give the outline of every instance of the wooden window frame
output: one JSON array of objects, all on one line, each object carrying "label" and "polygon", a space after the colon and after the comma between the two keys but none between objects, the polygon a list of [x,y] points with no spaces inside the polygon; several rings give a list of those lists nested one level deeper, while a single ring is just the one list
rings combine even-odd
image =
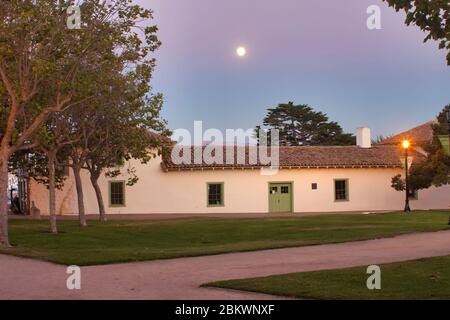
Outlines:
[{"label": "wooden window frame", "polygon": [[[223,207],[225,206],[224,197],[225,190],[224,187],[224,182],[207,182],[206,189],[207,187],[206,194],[207,207]],[[210,204],[209,202],[209,198],[210,186],[212,185],[221,185],[221,190],[220,199],[221,203],[219,204]]]},{"label": "wooden window frame", "polygon": [[[113,181],[108,181],[108,191],[109,203],[109,207],[113,208],[124,207],[126,206],[126,186],[125,181],[119,180],[115,180]],[[112,193],[111,195],[112,190],[111,185],[115,183],[121,183],[123,188],[123,204],[112,204]]]},{"label": "wooden window frame", "polygon": [[[349,186],[349,179],[334,179],[334,183],[333,181],[334,187],[334,201],[337,202],[348,202],[350,201]],[[343,181],[345,182],[345,199],[337,199],[337,195],[336,182],[340,182]]]}]

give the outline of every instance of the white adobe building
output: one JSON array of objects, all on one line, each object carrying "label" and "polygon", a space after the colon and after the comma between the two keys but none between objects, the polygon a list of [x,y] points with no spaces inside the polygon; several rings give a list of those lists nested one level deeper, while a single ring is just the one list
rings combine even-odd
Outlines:
[{"label": "white adobe building", "polygon": [[[258,165],[190,164],[176,165],[171,160],[158,157],[146,164],[133,160],[125,164],[135,168],[139,181],[133,187],[126,186],[127,177],[119,176],[113,179],[102,176],[99,180],[108,214],[142,214],[255,213],[284,212],[306,213],[311,212],[339,212],[401,210],[404,205],[404,193],[395,191],[391,186],[391,178],[398,174],[404,174],[400,141],[406,137],[417,145],[432,138],[431,125],[428,123],[388,139],[377,145],[371,145],[370,128],[359,128],[357,134],[357,145],[353,146],[280,147],[280,169],[276,175],[262,175]],[[450,186],[419,191],[411,200],[411,209],[450,209]],[[77,215],[76,191],[73,176],[69,175],[63,190],[57,192],[57,213],[63,215]],[[30,202],[40,209],[42,214],[48,214],[48,192],[46,187],[31,180],[29,187]],[[98,209],[95,193],[91,185],[88,173],[83,172],[83,183],[86,212],[90,214],[98,214]],[[423,156],[419,148],[413,152],[414,161],[418,161]]]}]

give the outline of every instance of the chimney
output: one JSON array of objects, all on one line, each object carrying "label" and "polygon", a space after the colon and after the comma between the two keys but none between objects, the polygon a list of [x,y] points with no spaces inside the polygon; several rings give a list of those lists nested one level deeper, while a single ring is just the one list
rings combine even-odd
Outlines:
[{"label": "chimney", "polygon": [[371,129],[367,127],[360,127],[362,128],[357,128],[356,139],[357,137],[357,146],[361,148],[371,148]]}]

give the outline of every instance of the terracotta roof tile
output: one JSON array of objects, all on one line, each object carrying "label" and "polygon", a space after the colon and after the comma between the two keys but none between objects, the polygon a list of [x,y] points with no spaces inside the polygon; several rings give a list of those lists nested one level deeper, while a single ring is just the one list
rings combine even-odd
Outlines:
[{"label": "terracotta roof tile", "polygon": [[430,121],[426,123],[414,128],[388,138],[377,144],[380,145],[390,145],[399,144],[406,139],[410,140],[412,144],[416,145],[420,145],[427,142],[431,141],[433,137],[433,131],[432,127],[433,121]]},{"label": "terracotta roof tile", "polygon": [[147,132],[148,136],[156,142],[162,144],[173,145],[171,144],[176,143],[173,141],[168,137],[152,131],[147,130]]},{"label": "terracotta roof tile", "polygon": [[[401,158],[403,154],[403,150],[399,146],[385,145],[377,145],[367,149],[356,146],[310,146],[280,147],[279,152],[279,164],[281,168],[352,168],[387,167],[394,168],[401,167]],[[234,151],[234,162],[230,164],[216,163],[208,164],[204,161],[200,164],[175,164],[170,157],[166,157],[161,164],[163,169],[169,171],[207,169],[248,168],[255,168],[264,167],[259,160],[255,164],[249,161],[249,150],[257,147],[228,147],[223,148],[223,158],[225,162],[227,152]],[[238,148],[245,153],[245,161],[242,163],[237,161],[237,154]],[[206,147],[190,147],[191,156],[192,160],[195,150],[202,151]],[[420,154],[414,153],[415,156],[420,157]]]}]

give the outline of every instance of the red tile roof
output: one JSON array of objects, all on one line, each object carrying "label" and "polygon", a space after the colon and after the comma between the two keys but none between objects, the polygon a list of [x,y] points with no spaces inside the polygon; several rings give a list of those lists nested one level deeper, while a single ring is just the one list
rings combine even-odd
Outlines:
[{"label": "red tile roof", "polygon": [[[403,155],[403,151],[400,146],[384,145],[376,145],[371,148],[361,148],[357,146],[306,146],[284,147],[279,147],[279,164],[280,168],[384,168],[398,168],[402,166],[400,159]],[[207,164],[204,160],[201,164],[174,164],[170,156],[165,158],[161,164],[162,168],[166,171],[217,169],[231,169],[238,168],[247,169],[264,167],[259,160],[254,163],[250,163],[249,158],[249,151],[257,147],[224,147],[223,158],[225,163],[226,157],[226,153],[234,151],[234,160],[232,164],[220,163]],[[237,150],[239,149],[245,153],[245,160],[238,164],[237,157]],[[190,147],[191,159],[194,159],[193,155],[196,150],[202,151],[206,147]],[[418,154],[414,153],[418,157],[422,157]]]},{"label": "red tile roof", "polygon": [[404,139],[410,140],[413,145],[420,145],[424,143],[429,142],[433,139],[433,131],[432,127],[433,121],[430,121],[419,126],[388,138],[378,143],[378,145],[395,145],[400,144]]},{"label": "red tile roof", "polygon": [[170,145],[174,144],[174,141],[173,141],[168,137],[152,131],[147,130],[147,133],[150,138],[155,142],[159,144],[166,145]]}]

